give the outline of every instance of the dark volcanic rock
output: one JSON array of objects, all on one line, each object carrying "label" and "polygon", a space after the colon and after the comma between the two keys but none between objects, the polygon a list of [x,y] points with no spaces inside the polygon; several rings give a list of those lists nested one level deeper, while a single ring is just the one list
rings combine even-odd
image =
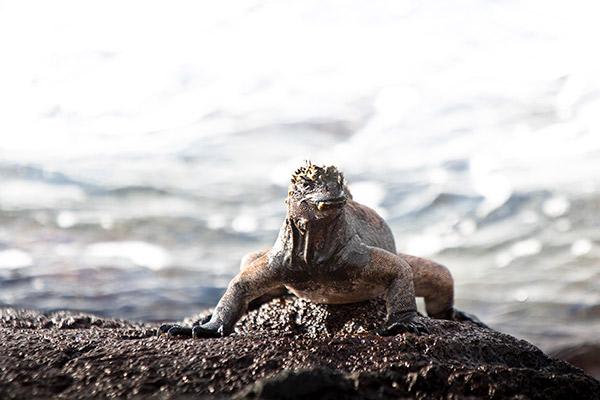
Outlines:
[{"label": "dark volcanic rock", "polygon": [[154,337],[154,326],[76,314],[58,313],[47,315],[30,311],[0,310],[0,398],[45,398],[52,396],[63,398],[115,397],[260,398],[329,398],[334,399],[433,398],[600,399],[600,383],[569,364],[549,357],[531,344],[504,334],[465,323],[424,319],[432,334],[420,336],[405,334],[392,337],[380,337],[372,333],[384,316],[383,303],[376,301],[355,305],[333,306],[316,305],[300,299],[288,298],[275,300],[248,314],[239,324],[237,333],[227,338],[199,340]]},{"label": "dark volcanic rock", "polygon": [[570,363],[573,365],[583,369],[590,375],[600,380],[600,343],[583,343],[565,347],[554,351],[550,354],[554,357],[561,359]]}]

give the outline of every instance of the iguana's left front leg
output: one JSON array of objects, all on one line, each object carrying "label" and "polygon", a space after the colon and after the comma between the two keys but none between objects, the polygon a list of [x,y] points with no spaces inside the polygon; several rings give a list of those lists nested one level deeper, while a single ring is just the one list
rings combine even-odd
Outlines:
[{"label": "iguana's left front leg", "polygon": [[428,333],[428,329],[422,322],[417,312],[412,272],[410,267],[400,256],[378,248],[371,248],[369,264],[365,268],[363,277],[367,282],[380,284],[386,287],[385,295],[387,314],[386,320],[382,328],[377,332],[381,335],[388,336],[404,332],[421,333]]},{"label": "iguana's left front leg", "polygon": [[449,270],[444,266],[431,260],[404,254],[399,254],[400,257],[410,265],[413,275],[416,296],[424,298],[427,314],[432,318],[471,322],[482,327],[488,327],[475,316],[459,310],[454,307],[454,284],[452,276]]}]

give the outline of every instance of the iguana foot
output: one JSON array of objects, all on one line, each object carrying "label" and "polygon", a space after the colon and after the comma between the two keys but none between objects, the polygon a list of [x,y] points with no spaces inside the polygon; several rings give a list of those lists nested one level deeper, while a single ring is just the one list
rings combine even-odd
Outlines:
[{"label": "iguana foot", "polygon": [[204,318],[197,322],[191,327],[186,327],[176,324],[162,324],[157,330],[157,337],[165,334],[171,337],[204,338],[214,338],[222,336],[221,329],[212,329],[205,324],[199,325],[207,318]]},{"label": "iguana foot", "polygon": [[400,333],[412,333],[417,335],[424,334],[429,334],[429,330],[425,324],[421,320],[416,314],[414,315],[399,321],[385,323],[387,324],[376,332],[381,336],[391,336],[396,335]]},{"label": "iguana foot", "polygon": [[454,309],[453,317],[452,319],[456,321],[463,322],[470,322],[476,325],[477,326],[485,328],[490,328],[477,317],[475,315],[464,312],[457,309]]},{"label": "iguana foot", "polygon": [[208,314],[199,318],[197,321],[192,324],[192,326],[196,326],[201,325],[208,323],[211,319],[212,318],[212,314]]},{"label": "iguana foot", "polygon": [[[185,327],[178,324],[164,324],[160,326],[157,330],[157,336],[160,336],[164,334],[175,337],[177,336],[186,337],[197,337],[193,335],[193,328],[199,325],[202,325],[211,320],[212,314],[210,314],[200,318],[200,319],[192,324],[192,327]],[[203,336],[196,336],[199,337],[205,337]]]},{"label": "iguana foot", "polygon": [[184,327],[180,325],[176,324],[163,324],[158,328],[157,332],[157,336],[162,336],[160,335],[166,334],[172,337],[192,337],[192,327]]},{"label": "iguana foot", "polygon": [[193,324],[192,329],[192,337],[196,339],[197,338],[214,338],[223,336],[222,331],[220,327],[209,326],[209,323],[212,318],[212,313],[201,318]]},{"label": "iguana foot", "polygon": [[212,329],[210,328],[205,325],[197,325],[192,328],[192,337],[196,339],[199,338],[215,338],[222,337],[222,330],[220,329]]}]

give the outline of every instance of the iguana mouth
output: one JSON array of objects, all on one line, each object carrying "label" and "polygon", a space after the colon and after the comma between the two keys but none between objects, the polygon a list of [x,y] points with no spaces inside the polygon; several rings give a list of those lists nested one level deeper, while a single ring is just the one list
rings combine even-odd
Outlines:
[{"label": "iguana mouth", "polygon": [[313,199],[313,202],[317,205],[317,209],[320,211],[331,208],[337,208],[341,207],[347,202],[347,198],[344,196],[340,196],[340,197],[328,199],[317,200]]}]

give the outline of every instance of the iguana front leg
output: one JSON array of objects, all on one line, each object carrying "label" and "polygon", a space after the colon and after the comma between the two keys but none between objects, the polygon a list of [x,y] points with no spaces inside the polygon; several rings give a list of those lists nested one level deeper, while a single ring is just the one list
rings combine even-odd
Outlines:
[{"label": "iguana front leg", "polygon": [[426,259],[404,254],[398,254],[411,267],[415,289],[416,296],[424,298],[425,306],[428,316],[440,319],[452,319],[453,314],[454,292],[454,285],[452,276],[446,267],[442,265]]},{"label": "iguana front leg", "polygon": [[[251,301],[248,306],[248,310],[253,310],[270,301],[275,298],[284,296],[289,293],[284,286],[280,286],[272,290],[271,290]],[[262,250],[254,251],[246,254],[242,258],[240,264],[240,271],[243,271],[250,266],[252,262],[268,253],[272,249],[264,249]]]},{"label": "iguana front leg", "polygon": [[171,325],[164,325],[160,327],[158,333],[167,333],[173,336],[216,337],[229,335],[233,330],[235,324],[245,313],[250,301],[282,285],[280,274],[280,268],[270,259],[269,254],[265,254],[253,261],[230,282],[226,291],[215,308],[209,321],[202,323],[191,328]]},{"label": "iguana front leg", "polygon": [[423,333],[428,333],[428,329],[419,319],[417,312],[412,272],[410,266],[399,256],[385,250],[377,248],[372,248],[370,254],[370,262],[364,270],[364,279],[371,283],[378,283],[385,286],[385,295],[387,314],[385,323],[378,333],[384,336],[394,335],[402,332]]}]

